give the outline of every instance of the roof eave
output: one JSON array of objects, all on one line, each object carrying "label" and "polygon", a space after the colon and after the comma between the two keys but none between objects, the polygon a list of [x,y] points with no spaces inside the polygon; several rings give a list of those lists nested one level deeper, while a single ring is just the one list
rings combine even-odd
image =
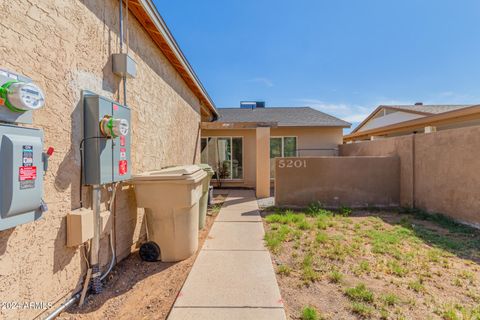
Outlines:
[{"label": "roof eave", "polygon": [[473,116],[480,118],[480,105],[474,105],[469,107],[427,116],[420,118],[402,122],[359,132],[353,132],[344,136],[344,141],[353,141],[357,139],[367,138],[374,135],[381,135],[413,129],[428,125],[436,125],[448,122],[459,122]]}]

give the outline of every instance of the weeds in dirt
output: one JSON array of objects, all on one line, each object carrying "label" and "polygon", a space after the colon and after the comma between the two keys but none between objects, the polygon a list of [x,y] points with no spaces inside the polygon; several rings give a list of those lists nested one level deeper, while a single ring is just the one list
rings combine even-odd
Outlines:
[{"label": "weeds in dirt", "polygon": [[335,283],[339,283],[341,282],[343,278],[343,274],[341,272],[334,270],[329,274],[329,278],[330,282]]},{"label": "weeds in dirt", "polygon": [[374,296],[373,292],[366,287],[363,283],[361,283],[354,287],[346,289],[345,291],[345,295],[349,298],[354,301],[373,302],[374,298]]},{"label": "weeds in dirt", "polygon": [[316,309],[312,307],[307,306],[302,309],[301,315],[301,319],[304,320],[320,320],[322,319],[319,315]]},{"label": "weeds in dirt", "polygon": [[280,265],[279,267],[278,265],[277,272],[278,274],[286,276],[289,276],[292,270],[291,267],[290,267],[286,265]]},{"label": "weeds in dirt", "polygon": [[368,316],[372,315],[374,309],[370,306],[364,303],[358,302],[352,302],[352,303],[351,307],[353,312],[360,315],[364,317],[368,317]]},{"label": "weeds in dirt", "polygon": [[[315,300],[318,296],[339,297],[335,304],[319,304],[308,307],[318,308],[325,312],[332,312],[336,318],[348,318],[352,313],[361,318],[376,319],[404,319],[431,318],[479,320],[480,288],[480,232],[459,224],[439,215],[427,215],[421,212],[400,214],[378,210],[370,217],[363,212],[349,212],[344,215],[341,210],[333,212],[325,209],[319,203],[310,205],[304,213],[277,209],[275,213],[266,215],[265,245],[284,263],[276,268],[281,287],[292,288],[293,301],[286,297],[286,304],[292,303],[296,314],[302,314],[305,304]],[[311,293],[311,298],[302,301],[302,295]],[[448,302],[441,292],[449,291]],[[307,293],[298,294],[298,288]]]}]

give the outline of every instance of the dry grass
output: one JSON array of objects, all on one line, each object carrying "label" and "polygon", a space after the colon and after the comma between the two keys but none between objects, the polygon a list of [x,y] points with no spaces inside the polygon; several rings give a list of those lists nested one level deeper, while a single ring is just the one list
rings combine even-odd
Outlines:
[{"label": "dry grass", "polygon": [[351,211],[347,207],[336,213],[317,207],[311,207],[305,213],[281,210],[265,212],[266,235],[265,242],[275,259],[278,279],[290,318],[297,319],[305,317],[303,310],[316,310],[319,318],[332,319],[413,319],[480,320],[480,232],[456,223],[440,215],[431,216],[420,212],[409,212]]}]

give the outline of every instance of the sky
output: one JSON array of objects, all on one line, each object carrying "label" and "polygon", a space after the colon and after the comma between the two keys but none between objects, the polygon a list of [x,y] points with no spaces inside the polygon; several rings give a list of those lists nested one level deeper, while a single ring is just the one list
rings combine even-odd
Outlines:
[{"label": "sky", "polygon": [[309,106],[351,122],[353,128],[380,104],[412,104],[416,102],[427,104],[457,104],[480,103],[480,1],[476,0],[230,0],[176,1],[166,0],[153,0],[190,63],[217,107],[238,107],[241,100],[264,100],[267,106]]}]

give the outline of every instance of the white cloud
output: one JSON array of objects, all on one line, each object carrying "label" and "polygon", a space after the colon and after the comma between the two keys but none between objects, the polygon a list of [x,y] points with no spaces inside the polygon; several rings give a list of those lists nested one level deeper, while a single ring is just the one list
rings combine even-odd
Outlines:
[{"label": "white cloud", "polygon": [[376,105],[372,105],[371,107],[366,107],[359,105],[348,104],[342,103],[337,104],[333,103],[327,103],[321,100],[315,99],[297,99],[302,103],[313,108],[337,117],[353,124],[358,123],[362,121],[375,109]]},{"label": "white cloud", "polygon": [[273,82],[269,79],[264,77],[256,77],[258,78],[249,79],[248,82],[253,82],[262,84],[266,86],[267,87],[272,87],[274,86]]}]

